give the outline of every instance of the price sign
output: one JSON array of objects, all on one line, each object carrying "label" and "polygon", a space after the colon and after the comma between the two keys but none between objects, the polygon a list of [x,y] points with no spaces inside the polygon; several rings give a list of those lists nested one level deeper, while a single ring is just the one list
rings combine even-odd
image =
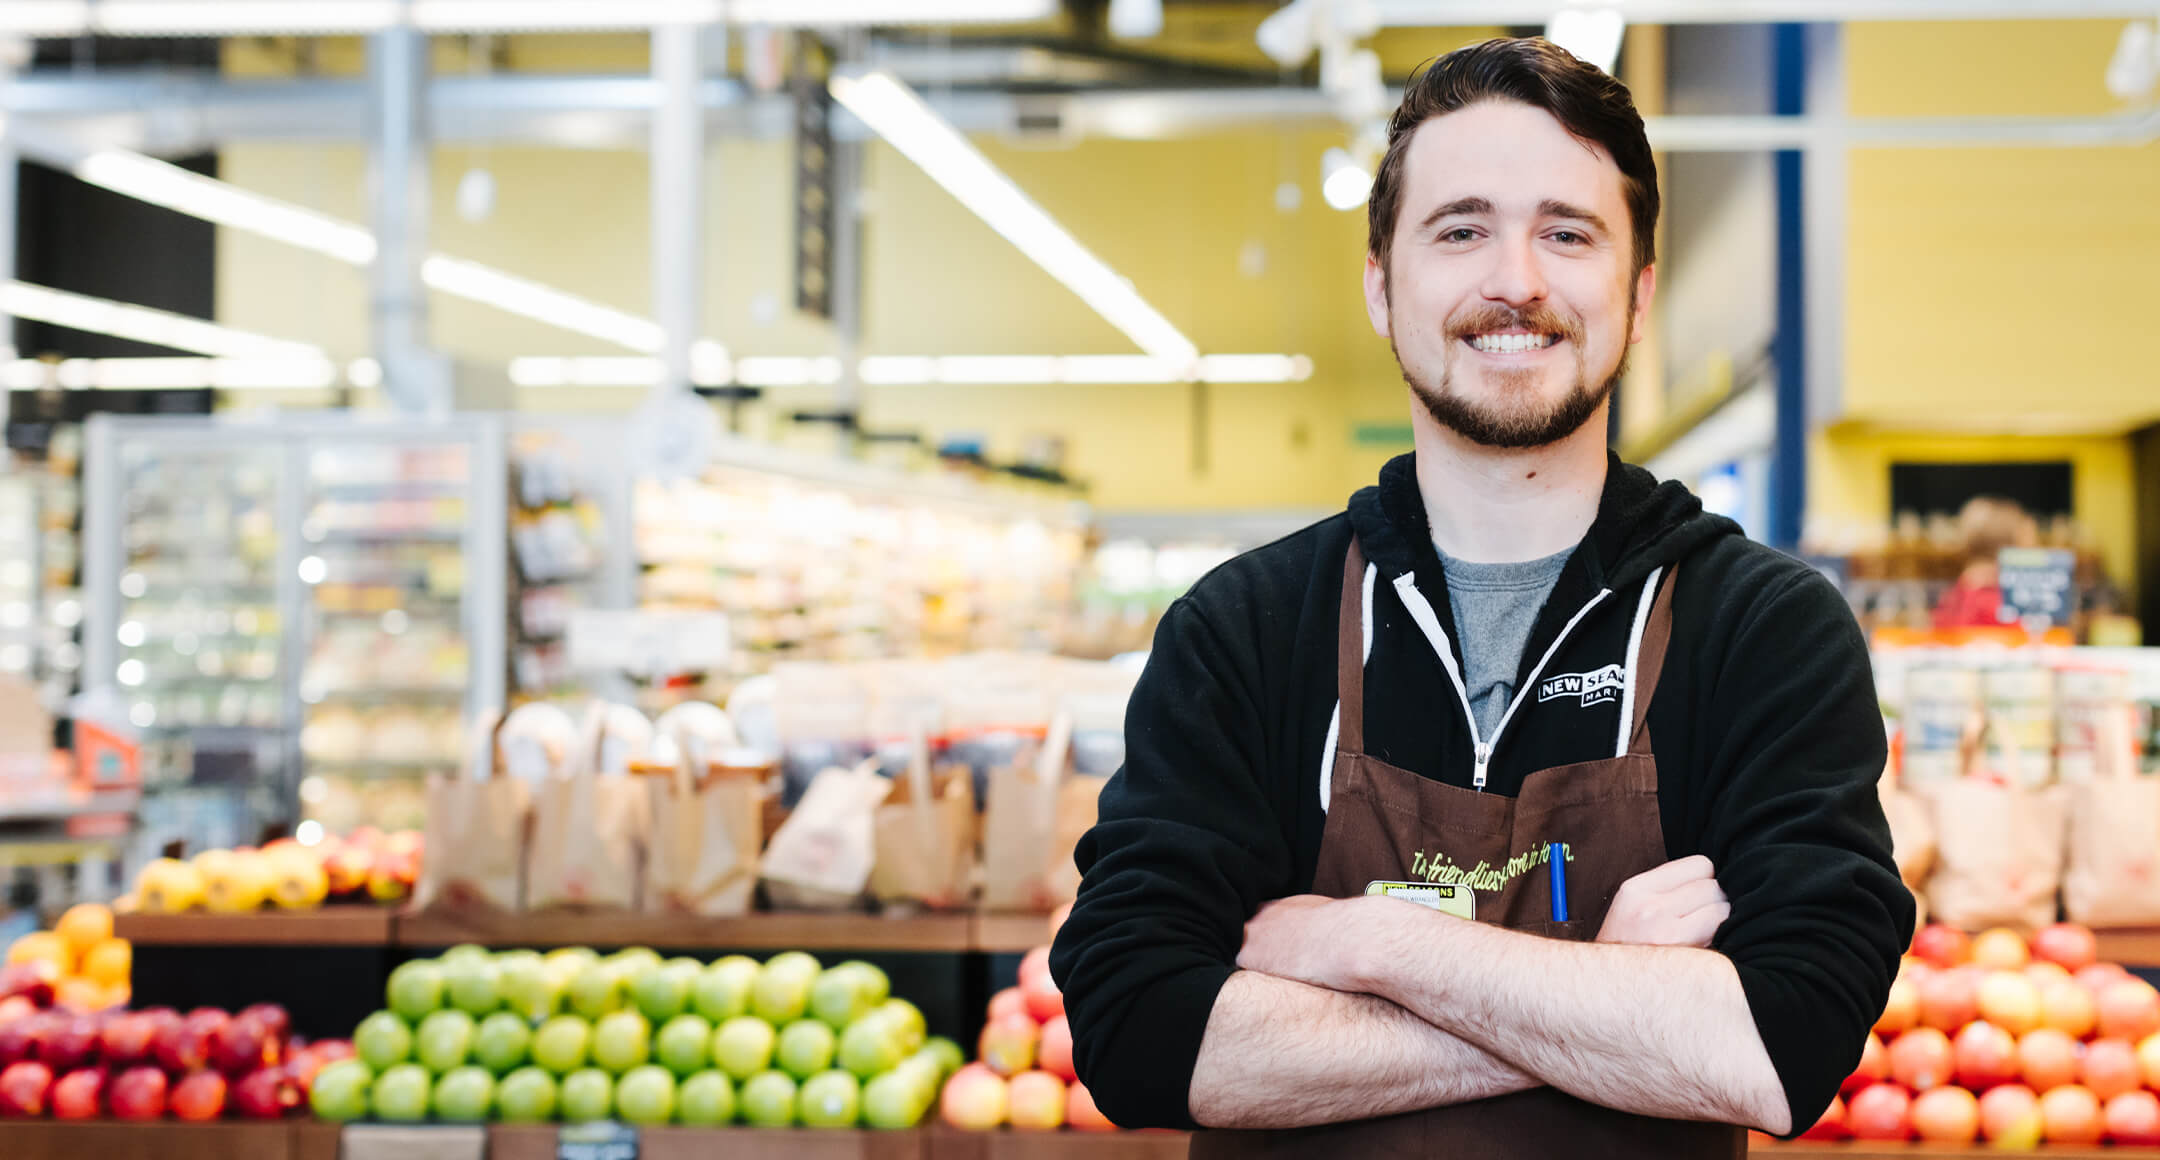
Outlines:
[{"label": "price sign", "polygon": [[639,1160],[639,1134],[635,1126],[607,1121],[563,1125],[558,1134],[557,1160]]},{"label": "price sign", "polygon": [[2035,632],[2067,623],[2073,608],[2075,555],[2068,550],[2048,549],[2005,548],[1998,555],[1999,584],[2002,599],[1997,618],[2004,624],[2020,624]]},{"label": "price sign", "polygon": [[722,612],[615,610],[577,610],[570,615],[567,634],[567,649],[572,667],[582,670],[610,670],[657,676],[724,668],[731,662],[729,618]]}]

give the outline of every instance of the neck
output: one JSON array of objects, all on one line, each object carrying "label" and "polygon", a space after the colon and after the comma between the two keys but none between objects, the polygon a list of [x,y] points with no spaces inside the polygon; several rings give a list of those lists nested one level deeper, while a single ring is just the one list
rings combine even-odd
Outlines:
[{"label": "neck", "polygon": [[1412,421],[1419,488],[1436,546],[1450,557],[1478,563],[1508,563],[1540,559],[1576,547],[1595,520],[1607,471],[1607,409],[1602,407],[1577,432],[1562,441],[1539,448],[1514,450],[1486,447],[1471,442],[1433,420],[1421,407],[1413,407]]}]

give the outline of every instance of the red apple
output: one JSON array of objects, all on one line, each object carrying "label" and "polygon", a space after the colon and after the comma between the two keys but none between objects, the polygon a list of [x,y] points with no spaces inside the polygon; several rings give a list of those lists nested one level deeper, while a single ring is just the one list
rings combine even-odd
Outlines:
[{"label": "red apple", "polygon": [[332,896],[351,895],[365,890],[374,865],[375,854],[369,847],[347,843],[327,857],[323,863],[327,881],[327,893]]},{"label": "red apple", "polygon": [[224,1021],[213,1030],[210,1037],[210,1065],[227,1076],[235,1078],[278,1063],[277,1046],[262,1023],[248,1018],[235,1018]]},{"label": "red apple", "polygon": [[1913,981],[1902,976],[1891,984],[1885,1008],[1874,1024],[1873,1031],[1881,1036],[1895,1036],[1919,1024],[1920,1015],[1919,988]]},{"label": "red apple", "polygon": [[2041,996],[2036,987],[2020,971],[1998,970],[1985,975],[1977,989],[1976,997],[1980,1017],[2017,1037],[2039,1025],[2041,1020]]},{"label": "red apple", "polygon": [[2023,974],[2036,988],[2044,990],[2051,984],[2075,982],[2071,971],[2054,962],[2036,959],[2024,969]]},{"label": "red apple", "polygon": [[250,1073],[239,1080],[232,1088],[232,1105],[241,1117],[253,1119],[278,1119],[299,1107],[302,1098],[300,1088],[283,1067],[269,1067]]},{"label": "red apple", "polygon": [[2127,1091],[2135,1090],[2142,1086],[2143,1077],[2135,1046],[2126,1039],[2100,1038],[2086,1045],[2081,1062],[2080,1083],[2102,1101]]},{"label": "red apple", "polygon": [[2136,1052],[2145,1087],[2160,1091],[2160,1034],[2154,1034],[2139,1042]]},{"label": "red apple", "polygon": [[1925,1026],[1906,1033],[1889,1044],[1886,1052],[1892,1078],[1915,1093],[1951,1082],[1954,1071],[1954,1054],[1951,1042],[1942,1032]]},{"label": "red apple", "polygon": [[1043,1026],[1038,1052],[1037,1066],[1067,1083],[1073,1082],[1076,1078],[1072,1057],[1073,1041],[1067,1017],[1061,1013],[1050,1020]]},{"label": "red apple", "polygon": [[1075,1082],[1067,1086],[1067,1104],[1066,1121],[1069,1128],[1081,1131],[1113,1131],[1118,1128],[1097,1108],[1091,1094],[1084,1085]]},{"label": "red apple", "polygon": [[49,960],[33,959],[0,967],[0,998],[22,997],[29,1000],[33,1006],[41,1009],[53,1005],[56,987],[61,975],[59,968]]},{"label": "red apple", "polygon": [[1998,969],[2021,970],[2030,962],[2030,951],[2023,937],[2013,930],[1998,927],[1987,930],[1974,938],[1971,945],[1971,963],[1982,968],[1993,970]]},{"label": "red apple", "polygon": [[1020,985],[1027,1012],[1037,1023],[1044,1023],[1064,1013],[1064,1002],[1061,992],[1046,968],[1035,975],[1024,977]]},{"label": "red apple", "polygon": [[2141,979],[2130,978],[2108,983],[2096,995],[2097,1025],[2100,1036],[2140,1040],[2160,1030],[2160,992]]},{"label": "red apple", "polygon": [[2076,1039],[2082,1039],[2091,1034],[2097,1022],[2097,1006],[2092,992],[2074,981],[2049,983],[2040,990],[2039,1024],[2062,1032]]},{"label": "red apple", "polygon": [[1039,1027],[1025,1014],[1003,1016],[985,1026],[978,1045],[978,1059],[998,1075],[1009,1077],[1032,1068],[1039,1040]]},{"label": "red apple", "polygon": [[213,1038],[226,1019],[222,1012],[197,1012],[176,1021],[162,1021],[154,1040],[154,1052],[159,1065],[173,1075],[185,1075],[210,1065]]},{"label": "red apple", "polygon": [[1993,1089],[1980,1098],[1981,1134],[1999,1150],[2031,1150],[2037,1147],[2042,1137],[2044,1123],[2037,1096],[2023,1085],[2004,1085]]},{"label": "red apple", "polygon": [[2150,1092],[2142,1090],[2120,1094],[2106,1101],[2103,1111],[2104,1128],[2108,1139],[2116,1145],[2151,1146],[2160,1145],[2160,1098]]},{"label": "red apple", "polygon": [[38,1059],[52,1068],[56,1075],[87,1067],[96,1062],[102,1027],[99,1019],[88,1015],[55,1013],[47,1016],[47,1029],[37,1048]]},{"label": "red apple", "polygon": [[2018,1045],[2018,1065],[2022,1082],[2037,1092],[2044,1092],[2058,1086],[2076,1082],[2079,1074],[2080,1046],[2075,1039],[2061,1031],[2050,1028],[2040,1028],[2020,1038]]},{"label": "red apple", "polygon": [[1971,1092],[1959,1087],[1940,1087],[1921,1094],[1912,1102],[1909,1119],[1919,1139],[1932,1142],[1969,1143],[1977,1138],[1980,1124],[1978,1098]]},{"label": "red apple", "polygon": [[34,1015],[40,1009],[28,998],[20,994],[0,999],[0,1024],[5,1024]]},{"label": "red apple", "polygon": [[125,1069],[146,1061],[151,1057],[156,1025],[144,1012],[122,1012],[108,1019],[100,1034],[100,1051],[103,1062],[113,1069]]},{"label": "red apple", "polygon": [[1847,1105],[1846,1126],[1855,1138],[1878,1140],[1905,1140],[1911,1136],[1910,1113],[1911,1098],[1905,1089],[1893,1083],[1883,1083],[1871,1086],[1857,1093]]},{"label": "red apple", "polygon": [[2071,923],[2057,923],[2043,928],[2034,935],[2031,941],[2031,950],[2034,958],[2059,965],[2073,972],[2093,964],[2097,958],[2097,941],[2093,932],[2083,925]]},{"label": "red apple", "polygon": [[2109,983],[2133,977],[2127,969],[2116,963],[2097,962],[2086,967],[2077,969],[2074,973],[2075,980],[2095,995]]},{"label": "red apple", "polygon": [[52,1070],[43,1063],[27,1060],[12,1064],[0,1072],[0,1118],[35,1118],[44,1116],[54,1077]]},{"label": "red apple", "polygon": [[1997,1085],[2016,1081],[2019,1069],[2016,1037],[1987,1021],[1976,1021],[1960,1031],[1952,1044],[1957,1085],[1979,1094]]},{"label": "red apple", "polygon": [[947,1080],[942,1092],[940,1104],[941,1117],[951,1126],[970,1131],[994,1130],[1006,1122],[1009,1104],[1009,1086],[1006,1080],[979,1062],[963,1067]]},{"label": "red apple", "polygon": [[34,1014],[28,1017],[19,1019],[0,1025],[0,1069],[33,1057],[36,1040],[42,1029],[42,1014]]},{"label": "red apple", "polygon": [[254,1004],[237,1013],[236,1019],[253,1021],[259,1024],[271,1040],[282,1045],[291,1039],[291,1019],[286,1009],[281,1005],[266,1002]]},{"label": "red apple", "polygon": [[110,1084],[109,1101],[114,1115],[120,1119],[145,1121],[162,1119],[167,1107],[169,1082],[165,1072],[154,1066],[138,1066],[120,1073]]},{"label": "red apple", "polygon": [[204,1121],[216,1119],[223,1114],[227,1100],[228,1088],[225,1078],[217,1072],[209,1070],[198,1070],[188,1074],[173,1087],[169,1102],[173,1116],[184,1121]]},{"label": "red apple", "polygon": [[1978,977],[1969,969],[1939,970],[1920,987],[1921,1020],[1924,1026],[1946,1033],[1954,1032],[1978,1017]]},{"label": "red apple", "polygon": [[1829,1105],[1815,1123],[1800,1138],[1810,1140],[1833,1141],[1847,1139],[1850,1135],[1847,1125],[1846,1105],[1841,1097],[1833,1097]]},{"label": "red apple", "polygon": [[2043,1124],[2043,1136],[2050,1144],[2098,1144],[2105,1131],[2101,1102],[2093,1092],[2079,1085],[2067,1085],[2055,1089],[2040,1097],[2040,1108]]},{"label": "red apple", "polygon": [[1938,968],[1950,968],[1970,961],[1972,950],[1971,940],[1964,932],[1940,923],[1931,923],[1920,929],[1913,939],[1912,954]]},{"label": "red apple", "polygon": [[51,1091],[52,1115],[58,1120],[85,1120],[97,1118],[101,1114],[103,1093],[108,1073],[102,1068],[83,1068],[63,1074],[53,1085]]},{"label": "red apple", "polygon": [[1853,1072],[1841,1085],[1840,1095],[1848,1097],[1869,1086],[1889,1078],[1889,1068],[1886,1050],[1881,1039],[1871,1033],[1864,1044],[1860,1059]]},{"label": "red apple", "polygon": [[993,996],[988,1005],[986,1020],[993,1023],[1006,1015],[1027,1013],[1026,997],[1019,987],[1015,986],[1000,991]]}]

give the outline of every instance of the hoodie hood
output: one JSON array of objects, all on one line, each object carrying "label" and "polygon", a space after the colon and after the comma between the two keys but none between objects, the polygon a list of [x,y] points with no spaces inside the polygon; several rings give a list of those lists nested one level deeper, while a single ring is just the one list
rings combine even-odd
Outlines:
[{"label": "hoodie hood", "polygon": [[[1701,501],[1678,481],[1659,482],[1649,471],[1623,462],[1609,451],[1607,473],[1595,521],[1570,562],[1569,572],[1581,568],[1592,588],[1624,589],[1656,568],[1676,562],[1697,547],[1720,536],[1744,534],[1729,518],[1704,512]],[[1412,452],[1394,458],[1383,467],[1377,484],[1360,489],[1350,500],[1347,515],[1368,557],[1390,578],[1411,572],[1419,574],[1421,589],[1427,576],[1438,580],[1442,570],[1432,539]]]}]

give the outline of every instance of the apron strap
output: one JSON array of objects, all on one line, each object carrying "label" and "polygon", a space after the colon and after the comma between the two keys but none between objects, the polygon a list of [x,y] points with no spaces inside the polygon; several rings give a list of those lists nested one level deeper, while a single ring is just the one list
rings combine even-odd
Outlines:
[{"label": "apron strap", "polygon": [[1360,541],[1353,535],[1346,557],[1338,627],[1338,716],[1337,751],[1364,753],[1363,736],[1364,617],[1363,598],[1364,576],[1367,564]]},{"label": "apron strap", "polygon": [[[1665,574],[1642,626],[1638,653],[1627,676],[1632,708],[1627,754],[1652,755],[1652,747],[1647,723],[1649,707],[1655,693],[1671,638],[1672,618],[1672,595],[1677,583],[1678,564],[1662,569]],[[1659,576],[1654,572],[1648,583],[1659,584]]]}]

